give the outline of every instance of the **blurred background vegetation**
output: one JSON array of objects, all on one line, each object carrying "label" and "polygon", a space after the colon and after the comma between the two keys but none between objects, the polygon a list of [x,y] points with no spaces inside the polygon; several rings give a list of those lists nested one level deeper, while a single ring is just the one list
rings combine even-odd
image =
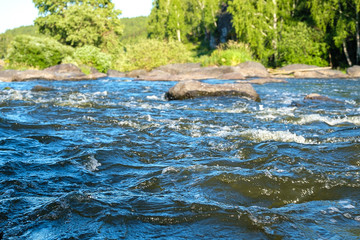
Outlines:
[{"label": "blurred background vegetation", "polygon": [[34,26],[25,26],[7,31],[0,35],[0,58],[6,69],[26,69],[30,68],[41,69],[61,63],[72,63],[77,65],[94,67],[102,72],[112,69],[123,71],[142,69],[150,70],[161,65],[172,63],[199,62],[204,66],[223,65],[235,65],[249,60],[261,62],[266,66],[275,68],[294,63],[302,63],[320,66],[345,67],[360,63],[360,32],[359,22],[360,2],[356,0],[266,0],[262,1],[248,0],[154,0],[152,12],[149,17],[120,18],[121,12],[115,9],[111,0],[32,0],[39,11],[39,16],[35,21]]}]

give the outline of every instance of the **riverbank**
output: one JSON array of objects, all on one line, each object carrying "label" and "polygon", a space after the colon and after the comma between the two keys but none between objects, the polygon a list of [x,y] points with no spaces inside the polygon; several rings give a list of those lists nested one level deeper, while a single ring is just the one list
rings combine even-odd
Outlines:
[{"label": "riverbank", "polygon": [[0,81],[7,82],[25,81],[37,79],[60,81],[63,80],[86,80],[97,79],[106,77],[133,78],[138,80],[155,81],[171,81],[194,80],[212,79],[227,80],[246,80],[250,78],[260,78],[265,80],[259,80],[250,83],[261,84],[271,82],[282,82],[278,79],[289,78],[340,78],[344,79],[349,78],[360,78],[360,66],[354,66],[347,69],[345,73],[341,71],[328,68],[324,68],[310,65],[300,64],[289,65],[279,69],[267,69],[262,64],[255,62],[246,62],[235,66],[223,66],[203,67],[198,63],[172,64],[163,66],[156,68],[151,71],[141,70],[136,70],[129,72],[121,72],[114,70],[109,70],[106,74],[98,72],[95,68],[91,68],[90,74],[83,73],[80,68],[72,64],[62,64],[41,70],[27,70],[23,71],[13,70],[0,70]]}]

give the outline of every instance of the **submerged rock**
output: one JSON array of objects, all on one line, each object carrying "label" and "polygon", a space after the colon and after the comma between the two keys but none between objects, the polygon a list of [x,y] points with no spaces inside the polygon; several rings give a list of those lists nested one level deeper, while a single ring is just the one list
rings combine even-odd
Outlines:
[{"label": "submerged rock", "polygon": [[167,100],[180,100],[192,98],[214,96],[237,96],[251,99],[256,101],[260,101],[260,98],[258,94],[250,84],[244,84],[240,83],[232,84],[211,84],[205,83],[198,81],[192,80],[187,81],[182,81],[178,83],[167,92],[165,96]]},{"label": "submerged rock", "polygon": [[330,97],[324,96],[316,93],[312,93],[304,97],[304,100],[320,101],[329,102],[333,102],[340,103],[342,102],[334,99],[328,98]]},{"label": "submerged rock", "polygon": [[54,90],[53,88],[40,85],[37,85],[35,86],[30,90],[34,92],[48,91],[52,91]]}]

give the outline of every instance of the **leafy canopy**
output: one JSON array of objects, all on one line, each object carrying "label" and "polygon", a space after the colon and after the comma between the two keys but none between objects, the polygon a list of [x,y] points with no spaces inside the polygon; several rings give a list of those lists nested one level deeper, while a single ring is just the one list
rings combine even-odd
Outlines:
[{"label": "leafy canopy", "polygon": [[53,37],[61,43],[75,47],[87,45],[91,45],[102,48],[105,51],[118,43],[122,32],[122,26],[119,18],[118,17],[122,12],[114,9],[114,5],[111,0],[33,0],[33,1],[38,9],[40,17],[35,20],[35,24],[39,27],[39,32],[49,35]]}]

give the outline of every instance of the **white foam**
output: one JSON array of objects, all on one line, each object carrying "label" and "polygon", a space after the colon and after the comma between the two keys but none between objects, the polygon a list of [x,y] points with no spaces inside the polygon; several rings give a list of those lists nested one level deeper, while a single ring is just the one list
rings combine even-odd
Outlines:
[{"label": "white foam", "polygon": [[311,144],[312,142],[308,140],[306,140],[303,136],[299,136],[289,131],[274,131],[255,129],[252,129],[241,132],[241,136],[258,142],[267,141],[288,142],[294,142],[304,144]]},{"label": "white foam", "polygon": [[355,125],[360,125],[360,116],[354,116],[348,117],[346,116],[341,118],[341,117],[332,118],[327,116],[322,116],[318,114],[312,114],[308,115],[302,115],[300,121],[297,122],[298,124],[303,125],[315,122],[323,122],[331,126],[339,125],[340,124],[351,123]]},{"label": "white foam", "polygon": [[173,173],[178,173],[180,170],[172,166],[168,167],[167,167],[162,170],[162,174]]},{"label": "white foam", "polygon": [[163,99],[155,95],[150,95],[152,96],[147,96],[146,99],[153,100],[161,100]]},{"label": "white foam", "polygon": [[93,172],[99,170],[98,167],[102,166],[101,165],[94,156],[90,156],[88,157],[88,161],[85,165],[86,169],[88,169],[88,170]]}]

